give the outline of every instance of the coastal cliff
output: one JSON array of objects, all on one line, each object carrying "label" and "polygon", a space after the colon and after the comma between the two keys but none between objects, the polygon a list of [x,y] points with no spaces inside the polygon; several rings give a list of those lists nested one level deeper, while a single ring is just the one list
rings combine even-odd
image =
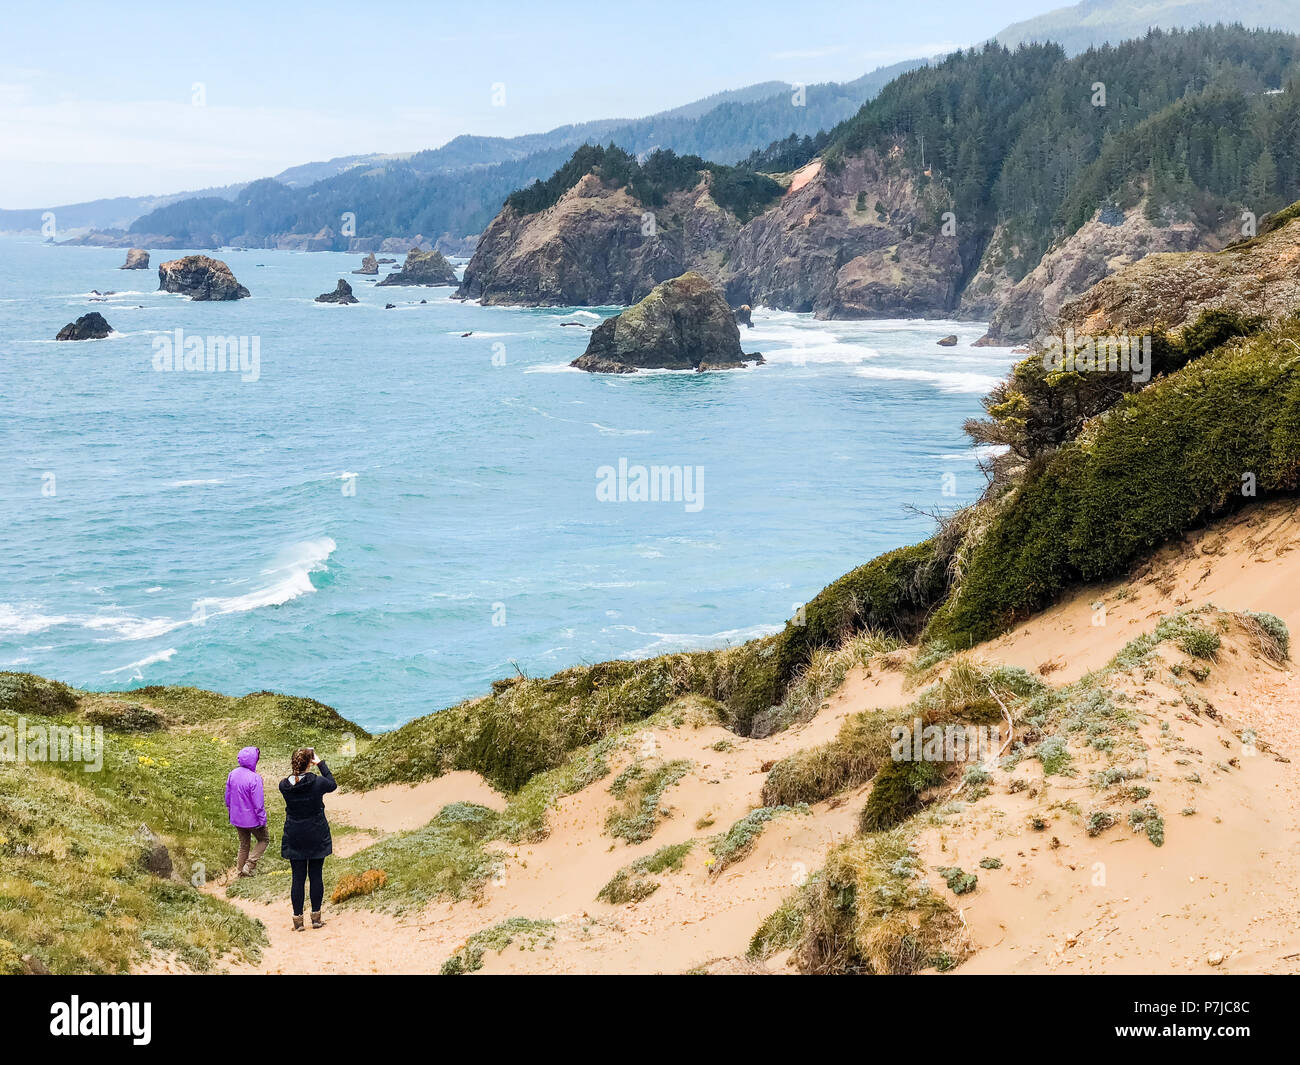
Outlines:
[{"label": "coastal cliff", "polygon": [[653,209],[636,199],[625,187],[610,187],[594,173],[588,173],[563,194],[555,205],[536,213],[525,213],[508,204],[485,231],[466,270],[458,295],[488,304],[554,305],[630,305],[645,297],[654,286],[693,268],[716,282],[720,277],[724,249],[740,228],[739,221],[712,201],[705,177],[689,188],[673,192],[663,205]]},{"label": "coastal cliff", "polygon": [[829,166],[818,159],[796,173],[780,203],[746,225],[729,245],[724,283],[732,303],[760,304],[795,311],[810,311],[819,318],[873,318],[947,315],[956,307],[963,276],[963,249],[955,231],[951,236],[934,224],[948,201],[934,184],[897,162],[866,151]]},{"label": "coastal cliff", "polygon": [[[1222,248],[1224,241],[1192,219],[1176,217],[1161,218],[1158,225],[1147,218],[1145,200],[1127,212],[1113,207],[1101,209],[1078,231],[1054,245],[1031,272],[994,301],[989,331],[980,343],[1005,345],[1030,340],[1051,325],[1068,302],[1083,295],[1096,283],[1148,255]],[[970,287],[977,291],[987,276],[983,268]],[[963,300],[963,307],[972,312],[991,306],[978,307]]]},{"label": "coastal cliff", "polygon": [[1152,255],[1113,274],[1061,308],[1059,326],[1097,335],[1121,332],[1139,332],[1154,325],[1179,330],[1206,311],[1220,311],[1277,319],[1300,310],[1300,203],[1263,221],[1260,236],[1230,246],[1217,253],[1201,251]]},{"label": "coastal cliff", "polygon": [[722,287],[733,304],[761,304],[843,318],[947,313],[956,306],[963,270],[960,243],[929,225],[943,199],[932,195],[907,171],[866,153],[832,169],[816,161],[795,174],[773,206],[746,222],[717,204],[711,190],[714,178],[705,172],[693,186],[673,192],[657,207],[638,199],[630,187],[612,187],[593,172],[582,177],[549,209],[527,214],[508,204],[484,232],[457,295],[483,302],[531,305],[629,305],[643,298],[658,283],[692,269]]}]

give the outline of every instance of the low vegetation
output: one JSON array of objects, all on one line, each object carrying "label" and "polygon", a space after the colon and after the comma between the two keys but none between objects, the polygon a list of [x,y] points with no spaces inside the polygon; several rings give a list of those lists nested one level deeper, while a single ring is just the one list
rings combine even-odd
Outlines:
[{"label": "low vegetation", "polygon": [[801,971],[813,974],[857,973],[881,975],[910,974],[930,967],[944,971],[957,965],[970,951],[965,928],[957,913],[924,881],[904,828],[857,837],[831,851],[824,869],[805,886],[802,902],[788,904],[790,913],[800,914],[798,939],[793,955]]},{"label": "low vegetation", "polygon": [[725,832],[714,838],[710,845],[710,850],[714,857],[710,866],[711,873],[715,875],[728,866],[742,860],[751,852],[758,838],[762,833],[767,823],[778,817],[791,813],[807,814],[807,807],[802,805],[790,806],[764,806],[752,811],[737,821]]},{"label": "low vegetation", "polygon": [[[0,729],[66,727],[99,726],[104,729],[103,763],[97,772],[73,761],[0,761],[0,955],[25,971],[64,973],[122,973],[153,951],[172,956],[195,971],[209,968],[220,955],[256,959],[266,941],[263,928],[226,902],[198,889],[233,864],[236,844],[224,804],[224,782],[240,747],[259,746],[263,774],[273,783],[296,746],[313,745],[328,759],[368,734],[321,703],[264,692],[233,698],[188,688],[147,687],[121,696],[87,693],[28,674],[0,672]],[[279,834],[283,804],[267,802],[272,834]]]},{"label": "low vegetation", "polygon": [[516,942],[521,950],[549,949],[553,936],[554,922],[550,920],[513,917],[472,935],[464,946],[444,962],[441,968],[441,975],[463,975],[477,971],[483,967],[485,955],[489,950],[500,953]]},{"label": "low vegetation", "polygon": [[667,816],[662,804],[664,792],[683,777],[691,767],[691,762],[684,760],[646,762],[638,759],[621,773],[611,785],[610,791],[621,803],[608,814],[605,827],[607,834],[631,844],[641,843],[649,839],[662,820]]},{"label": "low vegetation", "polygon": [[660,875],[680,871],[686,857],[694,847],[694,839],[680,843],[667,845],[619,870],[611,880],[602,887],[597,896],[598,900],[618,905],[639,901],[650,896],[661,886]]},{"label": "low vegetation", "polygon": [[[348,858],[335,857],[325,864],[325,887],[337,899],[395,912],[418,908],[436,897],[459,899],[473,895],[500,867],[500,859],[487,851],[484,844],[500,835],[498,815],[489,808],[469,803],[450,803],[429,822],[416,830],[388,835]],[[232,896],[263,899],[282,898],[287,895],[289,870],[286,863],[276,861],[270,869],[256,877],[235,880],[228,889]],[[385,875],[382,889],[378,885],[369,892],[355,891],[341,892],[345,884],[360,883],[373,869],[382,869]]]}]

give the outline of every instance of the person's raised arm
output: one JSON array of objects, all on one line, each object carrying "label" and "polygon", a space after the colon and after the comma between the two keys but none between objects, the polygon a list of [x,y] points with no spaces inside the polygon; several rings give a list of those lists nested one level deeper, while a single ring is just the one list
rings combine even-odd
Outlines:
[{"label": "person's raised arm", "polygon": [[317,758],[316,763],[322,778],[322,785],[321,789],[322,793],[327,793],[336,790],[337,784],[328,766],[321,760]]}]

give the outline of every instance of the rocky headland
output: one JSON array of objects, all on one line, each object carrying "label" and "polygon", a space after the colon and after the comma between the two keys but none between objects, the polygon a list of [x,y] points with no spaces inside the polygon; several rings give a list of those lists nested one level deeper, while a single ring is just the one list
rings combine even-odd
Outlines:
[{"label": "rocky headland", "polygon": [[1276,320],[1300,310],[1300,203],[1263,221],[1261,235],[1217,251],[1152,254],[1099,281],[1084,294],[1062,305],[1057,326],[1095,335],[1138,332],[1156,326],[1177,331],[1206,311],[1221,311]]},{"label": "rocky headland", "polygon": [[[992,307],[989,331],[978,345],[1007,345],[1033,339],[1050,326],[1066,303],[1088,291],[1095,283],[1152,254],[1220,249],[1226,241],[1193,220],[1171,217],[1150,221],[1145,200],[1127,212],[1115,207],[1102,208],[1078,231],[1055,244],[1023,279],[1006,287]],[[986,255],[979,274],[968,287],[968,293],[978,293],[984,285],[998,286],[991,277],[997,270],[992,253]],[[979,312],[990,308],[964,298],[963,307],[971,317],[983,317]]]}]

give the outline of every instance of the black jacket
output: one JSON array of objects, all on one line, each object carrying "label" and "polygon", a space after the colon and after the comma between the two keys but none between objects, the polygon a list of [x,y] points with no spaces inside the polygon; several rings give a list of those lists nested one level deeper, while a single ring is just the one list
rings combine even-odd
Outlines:
[{"label": "black jacket", "polygon": [[335,790],[337,785],[327,765],[322,760],[318,766],[321,775],[306,773],[293,785],[288,777],[280,781],[279,788],[286,805],[286,818],[282,837],[281,857],[291,860],[322,859],[332,854],[332,840],[323,802],[324,795]]}]

